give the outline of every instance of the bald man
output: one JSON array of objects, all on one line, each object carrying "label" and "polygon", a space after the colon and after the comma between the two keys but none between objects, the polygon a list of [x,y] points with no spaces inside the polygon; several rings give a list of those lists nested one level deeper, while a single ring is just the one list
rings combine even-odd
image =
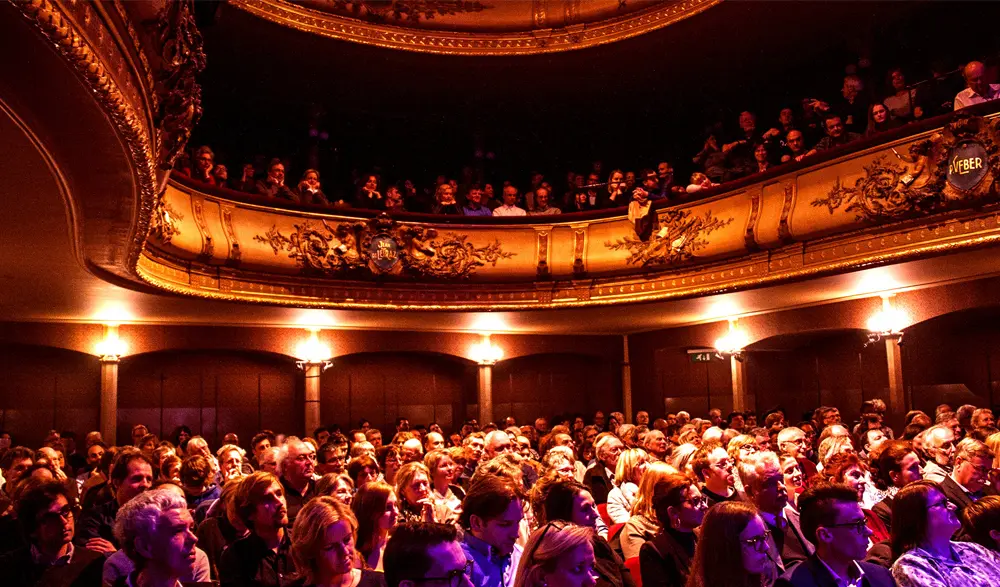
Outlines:
[{"label": "bald man", "polygon": [[988,84],[985,80],[985,67],[983,63],[976,61],[972,61],[963,68],[963,74],[966,84],[966,88],[957,94],[954,101],[954,110],[959,110],[966,107],[1000,98],[1000,84]]}]

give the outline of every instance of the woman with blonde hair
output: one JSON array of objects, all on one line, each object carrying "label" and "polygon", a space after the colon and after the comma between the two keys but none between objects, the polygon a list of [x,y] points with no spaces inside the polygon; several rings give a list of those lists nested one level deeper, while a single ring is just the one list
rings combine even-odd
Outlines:
[{"label": "woman with blonde hair", "polygon": [[532,532],[528,540],[518,566],[514,587],[593,587],[596,583],[594,551],[591,542],[594,530],[561,521],[552,521]]},{"label": "woman with blonde hair", "polygon": [[430,472],[422,462],[411,462],[402,466],[396,476],[395,492],[399,499],[400,516],[403,522],[436,522],[433,501],[430,494],[431,480]]},{"label": "woman with blonde hair", "polygon": [[663,462],[652,462],[646,468],[641,480],[631,514],[620,535],[621,548],[625,560],[638,556],[642,544],[651,539],[660,531],[661,527],[656,517],[654,505],[654,494],[656,486],[662,481],[666,481],[669,476],[679,472],[673,467]]},{"label": "woman with blonde hair", "polygon": [[739,501],[727,501],[710,508],[704,516],[686,587],[768,587],[774,583],[776,572],[775,566],[768,553],[768,531],[755,506]]},{"label": "woman with blonde hair", "polygon": [[381,481],[375,481],[363,485],[356,494],[352,504],[352,509],[357,521],[357,548],[366,566],[377,571],[382,569],[382,559],[390,531],[395,527],[398,515],[396,494],[391,486]]},{"label": "woman with blonde hair", "polygon": [[298,513],[292,531],[291,553],[304,586],[335,587],[346,585],[353,587],[385,587],[385,582],[382,573],[355,568],[355,534],[358,524],[351,510],[341,502],[329,496],[319,496],[308,502]]},{"label": "woman with blonde hair", "polygon": [[627,522],[631,514],[639,484],[650,458],[642,448],[631,448],[622,452],[617,462],[615,473],[615,480],[616,486],[608,493],[607,510],[609,516],[614,524]]},{"label": "woman with blonde hair", "polygon": [[465,494],[461,487],[453,483],[461,471],[446,449],[437,449],[429,452],[424,458],[424,464],[430,472],[431,489],[430,493],[435,512],[435,519],[443,520],[447,523],[453,523],[457,520]]},{"label": "woman with blonde hair", "polygon": [[350,507],[354,493],[354,484],[350,476],[344,473],[328,473],[317,481],[315,487],[315,494],[320,495],[333,497],[339,501]]}]

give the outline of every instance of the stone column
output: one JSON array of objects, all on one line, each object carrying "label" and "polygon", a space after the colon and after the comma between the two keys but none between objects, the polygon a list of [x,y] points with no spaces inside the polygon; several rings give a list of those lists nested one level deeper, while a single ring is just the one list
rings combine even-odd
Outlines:
[{"label": "stone column", "polygon": [[304,363],[305,381],[305,397],[304,408],[305,436],[311,436],[314,430],[321,425],[320,396],[320,388],[321,376],[324,364],[320,363]]},{"label": "stone column", "polygon": [[623,352],[622,375],[622,403],[625,419],[625,423],[633,423],[632,395],[631,376],[631,372],[628,335],[623,335]]},{"label": "stone column", "polygon": [[[100,431],[104,442],[110,446],[114,446],[116,442],[118,379],[119,356],[115,354],[105,354],[100,357],[101,373],[100,426]],[[104,325],[104,341],[117,340],[118,336],[118,325]]]},{"label": "stone column", "polygon": [[732,378],[733,398],[733,411],[739,412],[743,412],[749,409],[749,403],[746,388],[745,363],[742,356],[733,353],[730,358]]},{"label": "stone column", "polygon": [[902,356],[902,349],[899,344],[901,338],[894,336],[885,338],[888,371],[889,391],[889,401],[888,410],[891,415],[891,422],[896,423],[901,422],[903,414],[907,411],[905,391],[903,383]]},{"label": "stone column", "polygon": [[493,421],[492,386],[492,363],[484,362],[480,362],[478,374],[478,398],[479,420],[480,426],[484,426],[488,423]]}]

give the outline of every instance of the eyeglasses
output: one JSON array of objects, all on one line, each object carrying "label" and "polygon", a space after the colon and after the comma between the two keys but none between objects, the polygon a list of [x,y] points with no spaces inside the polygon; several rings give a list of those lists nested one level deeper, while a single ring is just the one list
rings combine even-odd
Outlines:
[{"label": "eyeglasses", "polygon": [[450,587],[458,587],[461,583],[462,576],[470,574],[474,563],[472,560],[468,560],[462,568],[453,570],[449,572],[444,576],[440,577],[427,577],[411,579],[414,582],[423,582],[438,581],[446,583]]},{"label": "eyeglasses", "polygon": [[768,530],[765,530],[762,534],[748,539],[741,539],[741,543],[759,552],[765,552],[767,549],[767,542],[772,533]]},{"label": "eyeglasses", "polygon": [[847,522],[838,524],[834,524],[824,525],[829,528],[853,528],[859,535],[863,535],[867,527],[866,519],[862,519],[852,522]]},{"label": "eyeglasses", "polygon": [[317,457],[315,453],[308,453],[306,454],[299,455],[295,458],[295,462],[301,463],[312,462],[317,462]]},{"label": "eyeglasses", "polygon": [[700,497],[684,500],[696,508],[703,507],[707,506],[709,502],[708,498],[705,496],[698,496]]},{"label": "eyeglasses", "polygon": [[555,528],[557,532],[562,530],[566,526],[566,522],[562,521],[552,521],[546,524],[541,534],[528,553],[526,559],[531,561],[532,557],[544,540],[550,528]]},{"label": "eyeglasses", "polygon": [[47,512],[39,516],[39,522],[43,524],[49,524],[61,520],[70,520],[74,515],[72,506],[66,505],[57,511],[51,512]]}]

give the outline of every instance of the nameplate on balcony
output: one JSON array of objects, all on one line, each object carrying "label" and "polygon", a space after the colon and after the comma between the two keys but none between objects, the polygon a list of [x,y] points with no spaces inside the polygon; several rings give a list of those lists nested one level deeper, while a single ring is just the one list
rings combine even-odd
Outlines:
[{"label": "nameplate on balcony", "polygon": [[963,191],[971,191],[984,179],[988,172],[988,162],[986,148],[977,141],[966,141],[960,143],[953,148],[948,158],[947,182],[954,188]]}]

